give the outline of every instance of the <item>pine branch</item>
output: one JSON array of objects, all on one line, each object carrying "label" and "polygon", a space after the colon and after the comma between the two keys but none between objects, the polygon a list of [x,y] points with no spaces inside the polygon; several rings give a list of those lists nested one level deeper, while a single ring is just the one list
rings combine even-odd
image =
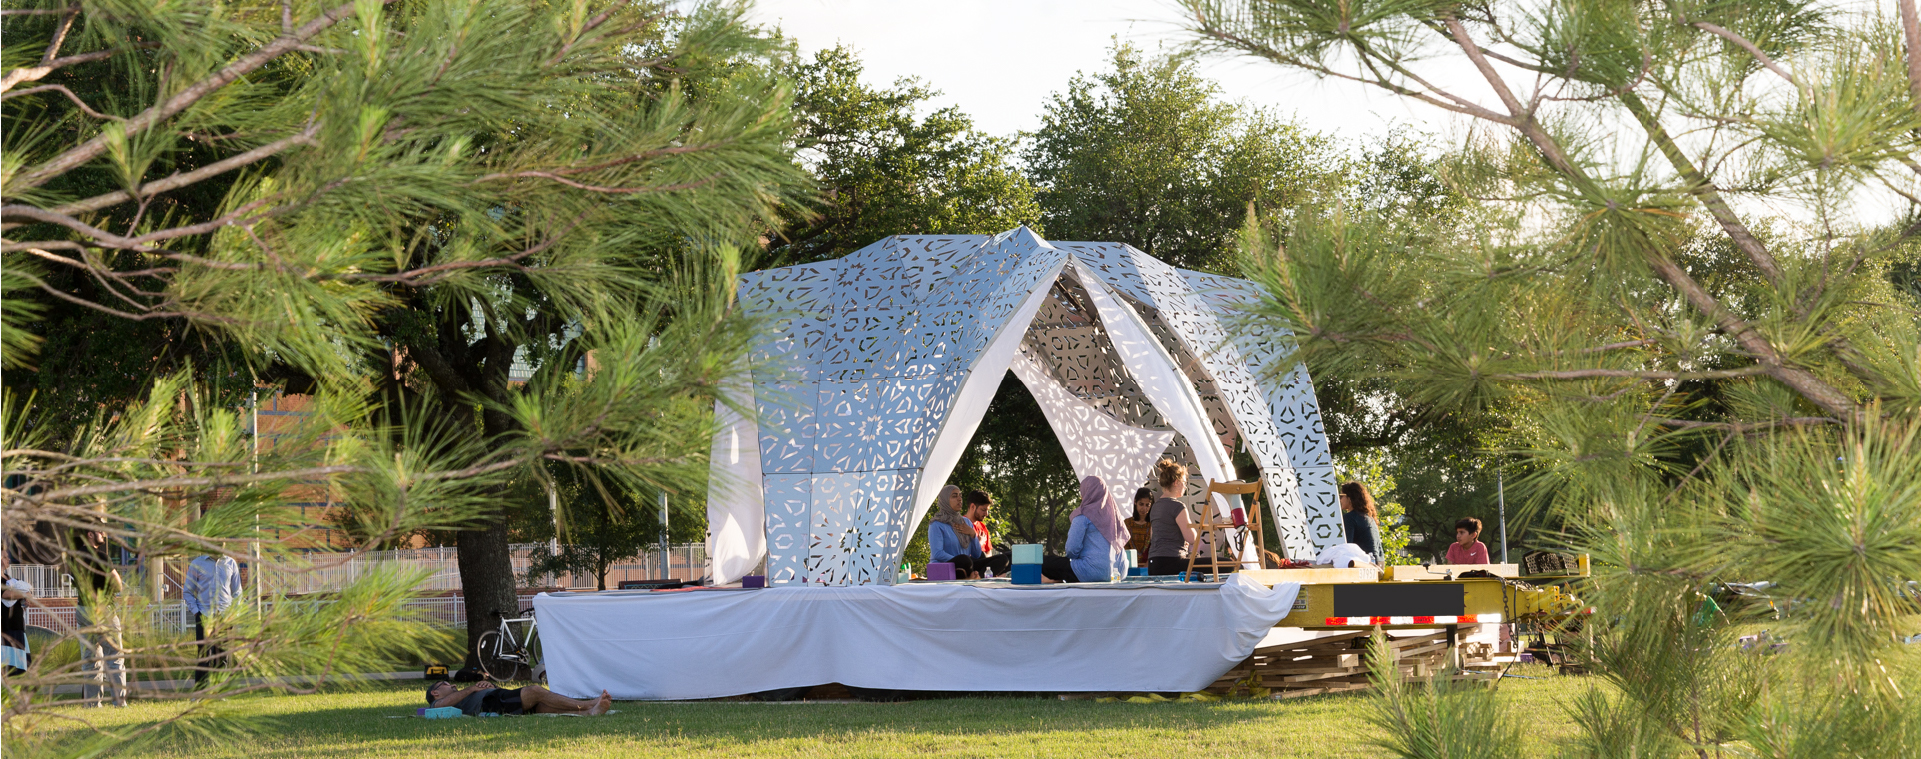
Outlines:
[{"label": "pine branch", "polygon": [[[205,97],[287,53],[293,51],[353,12],[356,2],[347,2],[323,12],[319,17],[241,57],[212,75],[187,87],[166,101],[126,120],[121,133],[127,137],[140,133],[185,110]],[[97,157],[108,149],[110,139],[103,133],[69,150],[20,176],[16,181],[19,189],[37,187]],[[14,73],[10,71],[5,82],[0,82],[0,93],[15,84]],[[96,59],[110,57],[115,51],[101,51]],[[384,6],[398,0],[379,0]],[[50,70],[33,78],[44,77]]]}]

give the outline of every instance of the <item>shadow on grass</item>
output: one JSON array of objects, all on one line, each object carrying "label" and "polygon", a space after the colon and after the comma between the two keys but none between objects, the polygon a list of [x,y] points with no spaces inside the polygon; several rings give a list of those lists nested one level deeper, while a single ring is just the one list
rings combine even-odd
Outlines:
[{"label": "shadow on grass", "polygon": [[[315,698],[312,711],[285,704],[258,723],[260,744],[230,755],[344,757],[565,752],[580,755],[627,755],[665,750],[718,755],[807,753],[838,745],[847,756],[902,753],[967,755],[969,748],[1032,746],[1043,740],[1051,747],[1100,757],[1113,740],[1157,736],[1256,736],[1269,732],[1251,723],[1279,718],[1282,712],[1311,712],[1320,719],[1344,720],[1357,707],[1346,698],[1284,703],[1217,702],[1142,705],[1029,697],[949,699],[888,703],[616,702],[616,713],[600,717],[529,716],[431,721],[411,716],[422,702],[421,688],[360,688],[357,693]],[[195,756],[234,751],[234,746],[208,746]],[[350,698],[354,706],[326,706]]]}]

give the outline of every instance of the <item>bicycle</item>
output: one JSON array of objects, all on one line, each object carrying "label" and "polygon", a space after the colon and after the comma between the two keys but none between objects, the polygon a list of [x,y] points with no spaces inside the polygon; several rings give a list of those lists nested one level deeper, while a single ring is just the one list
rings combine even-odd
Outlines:
[{"label": "bicycle", "polygon": [[[533,609],[528,609],[524,616],[510,618],[503,611],[492,612],[499,621],[498,629],[483,632],[477,643],[478,662],[482,670],[493,680],[529,680],[546,683],[546,669],[542,660]],[[528,677],[520,677],[524,670]]]}]

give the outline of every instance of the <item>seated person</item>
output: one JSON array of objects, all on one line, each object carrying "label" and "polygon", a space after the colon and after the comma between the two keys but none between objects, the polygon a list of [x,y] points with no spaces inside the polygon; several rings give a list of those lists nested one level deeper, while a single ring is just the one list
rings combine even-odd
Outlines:
[{"label": "seated person", "polygon": [[1081,482],[1082,505],[1071,516],[1065,556],[1043,556],[1042,573],[1045,578],[1058,582],[1109,582],[1126,574],[1125,548],[1130,538],[1117,506],[1100,477],[1089,476]]},{"label": "seated person", "polygon": [[931,563],[951,563],[955,565],[955,576],[959,579],[974,579],[978,577],[976,563],[984,560],[973,524],[963,513],[961,490],[953,485],[947,485],[941,490],[936,502],[936,512],[928,526],[928,537]]},{"label": "seated person", "polygon": [[1004,546],[996,550],[991,540],[992,534],[986,523],[993,504],[990,495],[984,491],[976,489],[968,491],[964,499],[967,507],[966,515],[973,526],[977,541],[984,559],[974,560],[974,571],[990,572],[995,576],[1006,576],[1011,562],[1011,555]]},{"label": "seated person", "polygon": [[[1135,548],[1138,553],[1144,553],[1151,537],[1151,524],[1149,518],[1154,500],[1153,492],[1147,488],[1139,488],[1134,495],[1132,516],[1126,522],[1129,535],[1129,546]],[[1141,560],[1145,561],[1144,555]]]},{"label": "seated person", "polygon": [[459,690],[450,682],[442,680],[429,687],[426,693],[427,704],[433,708],[456,706],[467,716],[477,716],[482,713],[513,714],[538,713],[568,713],[598,715],[606,713],[611,705],[611,696],[604,689],[596,701],[578,700],[556,694],[538,685],[531,685],[516,689],[500,689],[492,682],[484,680]]},{"label": "seated person", "polygon": [[1488,548],[1478,540],[1482,527],[1482,521],[1476,518],[1468,517],[1457,521],[1455,531],[1456,542],[1449,545],[1446,556],[1446,564],[1490,564]]}]

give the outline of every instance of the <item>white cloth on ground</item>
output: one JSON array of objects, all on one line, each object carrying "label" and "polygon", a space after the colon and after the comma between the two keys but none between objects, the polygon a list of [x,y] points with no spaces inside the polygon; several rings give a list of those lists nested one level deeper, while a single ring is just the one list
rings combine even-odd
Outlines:
[{"label": "white cloth on ground", "polygon": [[1323,549],[1314,560],[1314,564],[1332,564],[1337,567],[1346,568],[1351,560],[1363,565],[1373,566],[1373,557],[1359,545],[1352,543],[1344,543]]},{"label": "white cloth on ground", "polygon": [[837,682],[863,688],[957,691],[1194,691],[1205,687],[1250,655],[1255,645],[1291,608],[1300,584],[1282,583],[1270,588],[1237,573],[1220,585],[1056,585],[986,588],[960,584],[824,587],[787,586],[761,590],[654,593],[540,594],[535,599],[550,687],[557,693],[582,697],[606,689],[616,698],[656,700],[710,698]]}]

